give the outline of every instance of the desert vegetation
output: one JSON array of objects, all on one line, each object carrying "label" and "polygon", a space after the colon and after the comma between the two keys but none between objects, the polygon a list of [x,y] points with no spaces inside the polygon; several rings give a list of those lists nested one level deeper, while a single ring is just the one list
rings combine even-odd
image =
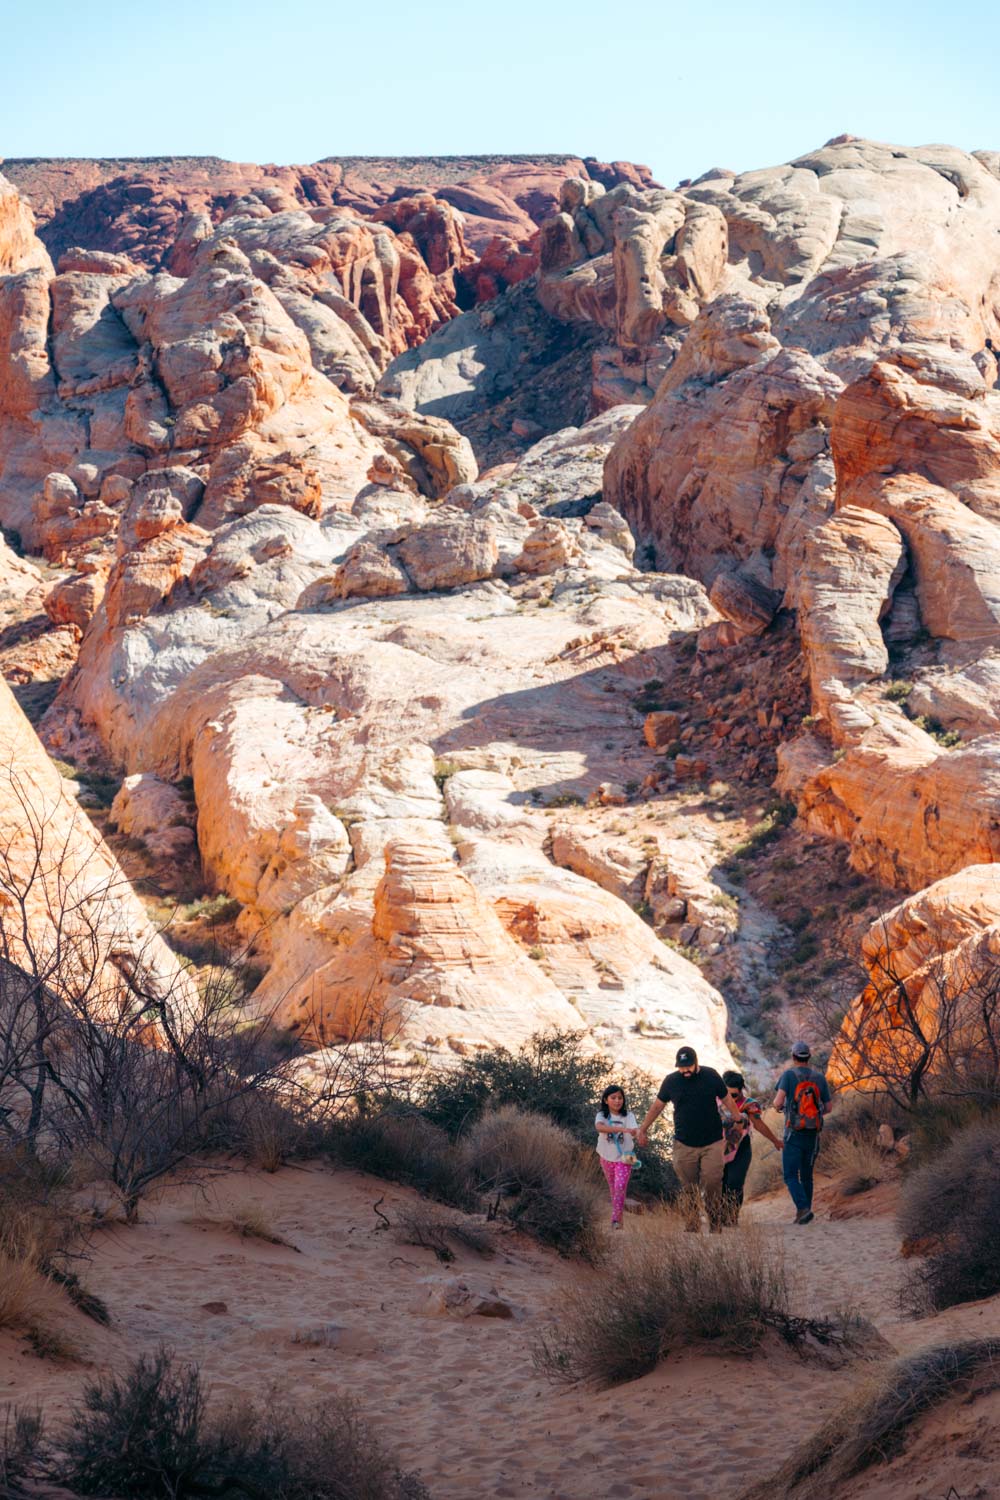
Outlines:
[{"label": "desert vegetation", "polygon": [[609,1386],[636,1379],[682,1349],[701,1345],[722,1352],[750,1355],[773,1332],[794,1347],[807,1336],[843,1354],[861,1348],[866,1330],[861,1321],[847,1314],[835,1320],[793,1316],[788,1272],[780,1249],[749,1228],[740,1229],[735,1237],[705,1238],[684,1233],[682,1204],[677,1210],[654,1216],[614,1252],[613,1263],[594,1272],[590,1281],[571,1289],[560,1308],[558,1324],[536,1340],[535,1363],[540,1371],[561,1383]]},{"label": "desert vegetation", "polygon": [[747,1500],[763,1500],[779,1494],[789,1500],[837,1489],[853,1477],[888,1461],[900,1451],[910,1434],[932,1408],[950,1399],[968,1397],[977,1389],[996,1387],[1000,1342],[995,1339],[983,1339],[933,1347],[896,1360],[872,1375],[818,1430],[807,1438],[767,1480],[746,1492]]},{"label": "desert vegetation", "polygon": [[106,1375],[85,1385],[82,1398],[56,1433],[47,1434],[39,1414],[9,1411],[0,1441],[0,1479],[11,1498],[36,1493],[38,1483],[57,1483],[71,1496],[101,1495],[106,1500],[187,1500],[206,1495],[244,1497],[248,1500],[428,1500],[428,1493],[416,1475],[401,1472],[376,1430],[349,1399],[338,1398],[313,1407],[273,1401],[220,1408],[212,1403],[197,1366],[180,1364],[167,1349],[137,1357],[121,1375]]}]

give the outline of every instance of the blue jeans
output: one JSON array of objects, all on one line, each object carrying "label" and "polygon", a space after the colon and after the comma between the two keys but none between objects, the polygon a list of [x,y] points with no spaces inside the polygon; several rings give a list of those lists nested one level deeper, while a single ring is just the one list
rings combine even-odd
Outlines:
[{"label": "blue jeans", "polygon": [[790,1132],[785,1139],[782,1154],[783,1179],[798,1212],[811,1211],[813,1191],[813,1170],[820,1143],[819,1132],[802,1130]]}]

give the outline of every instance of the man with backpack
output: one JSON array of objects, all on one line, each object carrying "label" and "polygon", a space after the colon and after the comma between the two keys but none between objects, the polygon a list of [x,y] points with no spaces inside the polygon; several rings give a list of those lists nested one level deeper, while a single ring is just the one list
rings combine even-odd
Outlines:
[{"label": "man with backpack", "polygon": [[774,1100],[774,1108],[785,1112],[785,1125],[782,1158],[783,1177],[796,1209],[795,1224],[804,1225],[812,1222],[813,1172],[825,1116],[832,1108],[830,1089],[824,1073],[809,1066],[811,1051],[807,1042],[797,1040],[792,1049],[792,1065],[781,1074]]}]

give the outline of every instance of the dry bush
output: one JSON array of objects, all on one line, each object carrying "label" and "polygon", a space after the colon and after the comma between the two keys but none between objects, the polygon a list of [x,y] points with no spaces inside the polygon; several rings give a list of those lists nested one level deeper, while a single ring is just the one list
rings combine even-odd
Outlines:
[{"label": "dry bush", "polygon": [[339,1164],[391,1181],[404,1183],[431,1197],[458,1207],[473,1206],[473,1196],[467,1173],[456,1149],[444,1131],[413,1111],[397,1112],[389,1110],[375,1115],[359,1114],[342,1118],[334,1122],[326,1133],[325,1150]]},{"label": "dry bush", "polygon": [[121,1377],[108,1376],[84,1386],[83,1404],[72,1413],[69,1428],[58,1440],[63,1459],[60,1479],[80,1495],[129,1496],[131,1500],[189,1495],[203,1474],[210,1478],[218,1447],[206,1434],[206,1403],[196,1367],[175,1368],[170,1354],[162,1349],[152,1356],[140,1356]]},{"label": "dry bush", "polygon": [[29,1345],[39,1357],[66,1360],[79,1358],[80,1352],[77,1340],[63,1328],[68,1303],[55,1284],[28,1259],[13,1259],[0,1251],[0,1326],[24,1335]]},{"label": "dry bush", "polygon": [[993,1389],[1000,1379],[1000,1339],[986,1339],[925,1349],[892,1362],[864,1384],[765,1481],[744,1492],[744,1500],[796,1500],[800,1497],[836,1493],[837,1487],[874,1464],[886,1462],[903,1448],[909,1428],[940,1401],[969,1392],[971,1385],[979,1389]]},{"label": "dry bush", "polygon": [[563,1253],[578,1253],[590,1258],[596,1253],[596,1232],[607,1197],[586,1169],[583,1153],[571,1134],[544,1115],[532,1114],[510,1104],[483,1116],[460,1142],[461,1158],[479,1191],[494,1198],[505,1216],[524,1230]]},{"label": "dry bush", "polygon": [[1000,1122],[991,1119],[966,1127],[936,1156],[915,1169],[905,1180],[898,1218],[901,1233],[907,1240],[931,1242],[931,1252],[925,1259],[910,1261],[904,1295],[904,1302],[917,1312],[933,1311],[1000,1292],[1000,1243],[995,1228],[1000,1209]]},{"label": "dry bush", "polygon": [[896,1168],[891,1153],[883,1150],[867,1128],[854,1127],[833,1133],[822,1144],[821,1161],[824,1169],[841,1177],[840,1191],[845,1198],[861,1194],[896,1175]]},{"label": "dry bush", "polygon": [[352,1401],[342,1396],[325,1396],[321,1404],[311,1409],[288,1405],[236,1408],[218,1425],[219,1443],[226,1457],[220,1467],[236,1481],[230,1489],[265,1500],[429,1500],[428,1492],[416,1475],[401,1471],[373,1425],[369,1424]]},{"label": "dry bush", "polygon": [[615,1247],[614,1260],[562,1295],[557,1328],[538,1337],[533,1353],[536,1368],[553,1379],[569,1384],[616,1385],[648,1373],[663,1359],[685,1347],[707,1345],[726,1353],[750,1354],[771,1330],[794,1346],[824,1344],[833,1355],[855,1354],[874,1333],[860,1319],[847,1315],[832,1319],[797,1317],[790,1312],[788,1276],[780,1249],[751,1227],[715,1238],[682,1232],[683,1213],[670,1211],[647,1218]]},{"label": "dry bush", "polygon": [[214,1416],[209,1412],[197,1367],[179,1367],[164,1349],[136,1360],[121,1377],[109,1377],[85,1387],[83,1405],[72,1412],[69,1428],[58,1440],[63,1460],[55,1477],[80,1495],[127,1496],[129,1500],[187,1500],[206,1495],[242,1495],[251,1500],[427,1500],[427,1493],[417,1477],[401,1473],[375,1430],[364,1421],[353,1404],[340,1397],[324,1397],[322,1404],[310,1410],[269,1399],[259,1406],[244,1405]]},{"label": "dry bush", "polygon": [[0,1432],[0,1496],[13,1498],[27,1493],[24,1486],[39,1470],[48,1455],[40,1412],[29,1412],[7,1406]]},{"label": "dry bush", "polygon": [[491,1235],[486,1227],[469,1221],[443,1216],[421,1206],[413,1206],[397,1212],[392,1238],[399,1244],[431,1249],[444,1264],[455,1260],[455,1246],[486,1256],[493,1254],[494,1247]]}]

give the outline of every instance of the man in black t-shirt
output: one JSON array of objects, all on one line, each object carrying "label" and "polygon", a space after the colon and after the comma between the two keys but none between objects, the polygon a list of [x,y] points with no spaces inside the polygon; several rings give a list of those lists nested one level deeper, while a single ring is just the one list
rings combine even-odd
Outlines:
[{"label": "man in black t-shirt", "polygon": [[637,1136],[639,1146],[647,1145],[649,1129],[668,1103],[674,1106],[674,1133],[673,1164],[681,1184],[690,1189],[687,1228],[697,1232],[700,1218],[697,1207],[699,1191],[703,1192],[712,1232],[720,1232],[722,1225],[722,1187],[724,1156],[722,1117],[719,1110],[719,1101],[729,1102],[728,1089],[715,1069],[699,1066],[695,1049],[683,1045],[676,1054],[677,1069],[663,1080],[656,1099],[648,1110]]}]

